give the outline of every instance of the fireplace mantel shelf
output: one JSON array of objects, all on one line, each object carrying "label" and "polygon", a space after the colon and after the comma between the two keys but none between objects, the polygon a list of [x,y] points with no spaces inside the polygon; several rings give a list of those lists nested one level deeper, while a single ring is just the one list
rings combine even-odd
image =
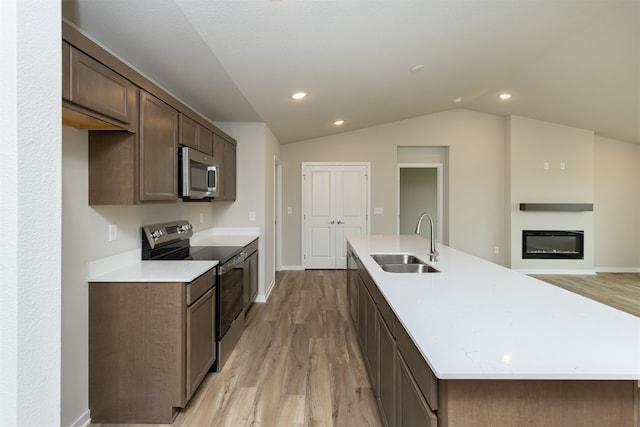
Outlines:
[{"label": "fireplace mantel shelf", "polygon": [[593,203],[520,203],[520,211],[552,211],[575,212],[593,211]]}]

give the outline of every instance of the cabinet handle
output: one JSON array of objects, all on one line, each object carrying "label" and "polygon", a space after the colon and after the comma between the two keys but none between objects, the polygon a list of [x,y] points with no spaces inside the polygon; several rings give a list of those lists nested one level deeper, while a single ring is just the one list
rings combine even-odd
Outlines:
[{"label": "cabinet handle", "polygon": [[335,224],[335,221],[333,220],[328,223],[330,224]]},{"label": "cabinet handle", "polygon": [[339,221],[338,219],[337,224],[343,224],[344,222],[340,220]]}]

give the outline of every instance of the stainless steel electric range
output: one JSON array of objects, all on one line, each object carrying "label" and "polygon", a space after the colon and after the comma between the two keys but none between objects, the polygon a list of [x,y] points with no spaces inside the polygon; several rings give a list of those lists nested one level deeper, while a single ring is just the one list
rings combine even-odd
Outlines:
[{"label": "stainless steel electric range", "polygon": [[142,227],[142,260],[216,260],[220,263],[216,268],[216,283],[215,338],[217,350],[217,358],[213,368],[216,372],[221,370],[244,330],[243,289],[243,283],[245,264],[245,253],[242,246],[190,246],[190,238],[193,234],[192,226],[188,221],[178,220],[165,223],[149,225]]}]

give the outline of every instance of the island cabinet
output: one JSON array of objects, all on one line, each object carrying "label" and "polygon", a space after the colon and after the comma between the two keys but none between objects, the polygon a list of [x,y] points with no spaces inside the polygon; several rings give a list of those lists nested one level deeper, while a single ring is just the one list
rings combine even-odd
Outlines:
[{"label": "island cabinet", "polygon": [[62,112],[63,124],[83,129],[123,129],[135,131],[137,121],[136,86],[126,78],[64,41],[62,41]]},{"label": "island cabinet", "polygon": [[609,427],[640,427],[640,391],[638,382],[633,380],[601,380],[565,379],[561,380],[539,379],[443,379],[436,377],[427,360],[364,266],[359,254],[348,245],[347,290],[349,306],[384,425],[397,427],[410,426],[443,427],[475,426],[510,427],[572,427],[576,426]]},{"label": "island cabinet", "polygon": [[355,283],[357,288],[357,303],[350,303],[350,310],[357,310],[357,314],[352,312],[352,318],[357,318],[356,327],[363,355],[383,421],[390,426],[395,425],[396,401],[396,353],[395,324],[397,320],[395,316],[373,281],[359,263],[353,252],[348,252],[348,259],[349,267],[355,263],[356,269],[348,269],[348,284]]},{"label": "island cabinet", "polygon": [[213,201],[236,201],[236,163],[237,159],[236,146],[235,142],[227,140],[216,133],[213,133],[213,155],[218,169],[219,185],[219,189]]},{"label": "island cabinet", "polygon": [[210,270],[190,283],[94,282],[89,284],[89,406],[93,422],[172,423],[180,408],[184,408],[197,389],[216,359],[215,340],[215,274]]}]

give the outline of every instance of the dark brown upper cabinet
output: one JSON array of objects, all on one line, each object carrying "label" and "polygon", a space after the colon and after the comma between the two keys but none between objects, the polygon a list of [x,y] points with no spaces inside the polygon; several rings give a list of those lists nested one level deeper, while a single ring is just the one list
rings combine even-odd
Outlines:
[{"label": "dark brown upper cabinet", "polygon": [[218,168],[219,184],[219,189],[214,201],[236,201],[236,166],[237,156],[235,143],[228,141],[216,134],[213,135],[213,155]]},{"label": "dark brown upper cabinet", "polygon": [[115,129],[136,130],[137,117],[136,102],[137,87],[124,77],[65,42],[63,42],[62,51],[63,55],[62,64],[63,81],[62,86],[63,112],[63,124],[82,129],[100,130]]},{"label": "dark brown upper cabinet", "polygon": [[140,201],[176,201],[178,196],[178,112],[167,104],[150,94],[141,90],[140,103],[140,129],[139,134],[140,156],[140,181],[139,186]]}]

